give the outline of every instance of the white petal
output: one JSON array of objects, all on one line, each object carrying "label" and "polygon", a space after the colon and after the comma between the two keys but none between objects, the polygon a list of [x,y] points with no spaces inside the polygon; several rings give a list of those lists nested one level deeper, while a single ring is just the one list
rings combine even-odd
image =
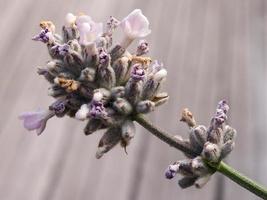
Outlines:
[{"label": "white petal", "polygon": [[89,108],[88,108],[87,104],[83,104],[77,112],[76,111],[75,118],[81,120],[85,120],[86,119],[89,112]]},{"label": "white petal", "polygon": [[141,10],[140,9],[136,9],[130,13],[127,17],[123,19],[120,25],[122,28],[126,36],[133,39],[137,38],[144,37],[151,33],[151,31],[149,28],[149,22],[147,18],[143,15]]},{"label": "white petal", "polygon": [[92,23],[93,22],[90,16],[84,15],[80,15],[82,16],[78,16],[76,20],[76,24],[79,25],[83,23]]},{"label": "white petal", "polygon": [[101,101],[103,97],[103,94],[100,92],[96,92],[93,97],[93,100],[96,101]]},{"label": "white petal", "polygon": [[71,25],[75,24],[76,19],[77,17],[71,13],[68,13],[65,18],[66,24],[68,26],[73,26]]}]

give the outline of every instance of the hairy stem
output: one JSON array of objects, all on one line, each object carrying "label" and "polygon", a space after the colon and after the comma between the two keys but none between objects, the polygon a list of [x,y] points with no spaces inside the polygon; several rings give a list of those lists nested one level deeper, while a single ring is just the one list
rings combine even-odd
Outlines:
[{"label": "hairy stem", "polygon": [[[212,168],[217,171],[218,171],[226,176],[239,185],[253,193],[258,196],[264,199],[267,199],[267,189],[259,184],[243,175],[222,161],[216,164],[205,161]],[[133,119],[161,140],[173,147],[185,153],[194,156],[198,155],[193,151],[193,150],[179,140],[178,140],[173,136],[161,130],[156,127],[150,122],[141,114],[139,114],[135,116],[134,115]]]}]

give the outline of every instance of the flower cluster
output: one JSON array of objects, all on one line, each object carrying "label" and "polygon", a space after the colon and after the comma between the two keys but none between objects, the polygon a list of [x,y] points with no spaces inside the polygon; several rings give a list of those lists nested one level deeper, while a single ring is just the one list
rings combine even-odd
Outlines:
[{"label": "flower cluster", "polygon": [[[158,106],[162,104],[168,100],[168,94],[159,92],[162,81],[166,78],[167,73],[162,64],[157,61],[153,61],[150,57],[145,56],[149,51],[148,43],[144,40],[140,40],[135,53],[130,53],[127,48],[133,40],[147,36],[151,31],[149,28],[149,22],[138,8],[121,21],[111,16],[105,25],[95,22],[90,16],[84,15],[80,15],[76,16],[70,13],[66,15],[66,22],[62,29],[62,35],[58,35],[55,31],[55,25],[50,21],[43,21],[40,23],[41,33],[33,37],[33,40],[42,42],[46,44],[52,60],[47,63],[46,66],[38,69],[38,74],[43,76],[51,85],[49,89],[49,94],[57,100],[49,106],[48,110],[39,110],[35,112],[29,112],[21,114],[20,117],[24,122],[24,127],[29,130],[36,130],[39,136],[45,128],[47,120],[54,116],[58,117],[62,117],[66,115],[73,117],[79,120],[86,120],[87,124],[83,131],[87,136],[100,129],[107,129],[99,143],[96,157],[99,158],[117,144],[120,143],[125,149],[135,134],[135,127],[132,120],[132,116],[139,113],[147,113],[152,111]],[[119,26],[122,30],[124,35],[121,41],[114,45],[112,40],[114,32]]]},{"label": "flower cluster", "polygon": [[234,141],[236,134],[236,130],[229,126],[225,124],[227,118],[227,114],[229,107],[224,99],[218,103],[215,115],[211,120],[209,129],[202,125],[197,125],[193,115],[187,108],[183,110],[182,115],[181,121],[185,122],[189,128],[189,139],[182,139],[180,136],[175,138],[180,142],[185,144],[190,149],[194,152],[195,156],[190,155],[186,155],[189,159],[181,160],[177,161],[170,165],[168,167],[165,173],[166,179],[172,179],[177,173],[182,175],[184,177],[178,181],[180,187],[185,188],[194,185],[198,188],[200,188],[206,183],[207,183],[210,177],[215,171],[208,166],[205,161],[207,161],[210,163],[218,163],[224,158],[233,150],[234,146]]}]

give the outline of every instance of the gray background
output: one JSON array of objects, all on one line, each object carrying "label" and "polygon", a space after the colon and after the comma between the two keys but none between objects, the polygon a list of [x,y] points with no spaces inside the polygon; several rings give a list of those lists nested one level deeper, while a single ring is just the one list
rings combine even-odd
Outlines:
[{"label": "gray background", "polygon": [[208,184],[201,190],[193,188],[182,190],[177,185],[177,179],[170,181],[164,179],[164,171],[167,165],[178,159],[183,158],[182,154],[163,143],[139,126],[137,135],[128,149],[128,156],[118,146],[98,161],[94,156],[101,132],[87,137],[81,132],[85,124],[69,118],[50,120],[46,130],[40,137],[26,131],[17,117],[21,112],[38,108],[45,108],[54,100],[47,96],[48,83],[36,74],[36,67],[44,64],[49,59],[45,45],[29,40],[35,34],[39,32],[38,24],[40,20],[47,19],[54,21],[58,28],[63,24],[66,12],[76,13],[82,11],[92,16],[97,21],[105,21],[110,14],[120,19],[136,8],[141,8],[151,23],[152,34],[147,38],[150,44],[152,57],[163,61],[169,73],[164,89],[172,96],[169,103],[156,110],[150,117],[154,123],[173,134],[187,135],[186,126],[178,121],[182,107],[189,107],[200,124],[208,124],[218,101],[223,98],[230,102],[229,123],[238,130],[237,146],[227,161],[235,168],[261,183],[267,185],[266,169],[267,169],[266,145],[267,93],[266,47],[267,41],[267,2],[263,0],[149,0],[57,0],[0,0],[0,58],[1,62],[0,73],[0,196],[0,200],[79,200],[83,199],[98,200],[137,200],[216,199],[241,199],[245,200],[257,198],[228,179],[216,174]]}]

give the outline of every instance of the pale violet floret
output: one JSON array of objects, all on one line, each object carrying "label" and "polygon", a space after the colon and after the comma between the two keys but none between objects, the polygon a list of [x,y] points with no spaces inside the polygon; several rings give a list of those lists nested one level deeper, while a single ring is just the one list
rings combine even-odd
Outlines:
[{"label": "pale violet floret", "polygon": [[120,25],[122,29],[124,34],[124,38],[121,44],[122,47],[127,48],[134,39],[146,37],[147,35],[151,33],[151,31],[149,28],[149,22],[146,16],[143,15],[141,10],[140,9],[136,9],[133,11],[126,17],[121,21]]},{"label": "pale violet floret", "polygon": [[74,25],[76,21],[77,17],[73,14],[72,13],[68,13],[65,18],[65,22],[66,26],[68,26],[69,27]]},{"label": "pale violet floret", "polygon": [[[75,21],[80,35],[79,42],[82,45],[87,45],[93,42],[99,37],[103,34],[103,24],[101,23],[97,23],[92,20],[90,16],[84,15],[80,15],[82,16],[78,16]],[[72,18],[70,15],[69,20],[71,23],[74,18]]]},{"label": "pale violet floret", "polygon": [[36,130],[37,135],[40,135],[44,130],[45,129],[47,120],[55,115],[56,114],[52,111],[48,110],[37,110],[39,111],[25,112],[19,115],[19,119],[23,120],[23,124],[26,129],[32,131],[32,130]]}]

